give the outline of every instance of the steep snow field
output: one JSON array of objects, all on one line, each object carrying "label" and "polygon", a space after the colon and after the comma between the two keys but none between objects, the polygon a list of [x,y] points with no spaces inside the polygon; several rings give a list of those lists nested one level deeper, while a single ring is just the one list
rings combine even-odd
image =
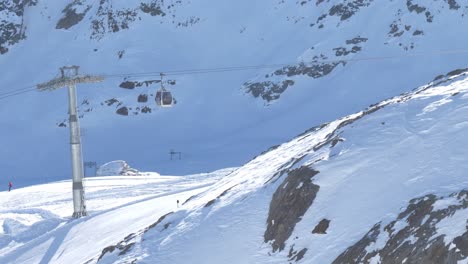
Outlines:
[{"label": "steep snow field", "polygon": [[[468,208],[467,146],[468,84],[467,72],[459,71],[413,91],[382,102],[357,113],[311,129],[305,133],[257,157],[238,169],[185,177],[144,177],[90,178],[87,183],[88,206],[92,216],[68,221],[70,198],[64,182],[35,186],[0,194],[3,222],[2,248],[0,262],[25,263],[103,263],[296,263],[375,263],[392,260],[414,263],[446,263],[448,258],[455,263],[467,263],[468,257],[465,241],[467,232]],[[311,233],[324,218],[330,221],[324,232]],[[180,199],[183,204],[176,209],[175,199]]]},{"label": "steep snow field", "polygon": [[[14,19],[14,13],[0,16],[21,24],[25,37],[0,56],[0,93],[44,82],[57,76],[59,66],[79,64],[83,73],[106,75],[106,82],[94,85],[83,85],[78,88],[85,161],[95,161],[102,164],[112,160],[125,160],[141,170],[181,175],[240,165],[270,146],[282,143],[308,128],[358,111],[374,103],[421,85],[441,73],[466,66],[466,53],[439,53],[445,51],[466,50],[467,5],[461,1],[379,1],[365,0],[293,1],[246,0],[238,1],[119,1],[50,1],[38,0],[36,4],[25,8],[23,17]],[[18,186],[69,178],[68,128],[58,126],[67,123],[66,90],[45,93],[31,92],[2,100],[0,107],[1,136],[0,165]],[[175,80],[175,85],[168,85],[178,101],[173,109],[156,109],[153,96],[159,83],[130,89],[119,88],[123,81],[145,81],[157,79],[160,71],[274,64],[290,65],[262,69],[252,68],[243,71],[196,74],[168,75],[166,81]],[[57,29],[57,24],[65,15],[69,3],[80,13],[85,12],[81,20],[71,27]],[[142,3],[153,4],[166,15],[151,14],[140,8]],[[182,152],[182,159],[168,162],[170,149]],[[131,108],[127,117],[114,113],[121,107]],[[137,103],[139,94],[149,95],[147,103]],[[262,96],[281,96],[269,102]],[[151,113],[140,113],[143,107],[150,107]],[[127,76],[139,72],[153,72],[152,74]],[[295,66],[303,62],[307,67],[301,70]],[[255,92],[246,83],[257,84]],[[119,100],[107,107],[110,99]],[[292,84],[285,91],[282,84]]]}]

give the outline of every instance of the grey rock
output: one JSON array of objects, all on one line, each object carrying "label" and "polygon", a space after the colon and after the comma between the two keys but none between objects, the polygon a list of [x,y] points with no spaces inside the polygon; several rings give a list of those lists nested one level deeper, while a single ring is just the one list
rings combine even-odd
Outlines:
[{"label": "grey rock", "polygon": [[267,228],[264,234],[264,242],[271,242],[272,248],[274,252],[278,250],[283,250],[285,246],[285,241],[289,238],[293,231],[295,226],[301,219],[305,213],[312,204],[320,187],[312,183],[312,178],[319,172],[307,167],[301,167],[288,173],[288,177],[284,181],[276,190],[270,203],[269,212],[267,223]]}]

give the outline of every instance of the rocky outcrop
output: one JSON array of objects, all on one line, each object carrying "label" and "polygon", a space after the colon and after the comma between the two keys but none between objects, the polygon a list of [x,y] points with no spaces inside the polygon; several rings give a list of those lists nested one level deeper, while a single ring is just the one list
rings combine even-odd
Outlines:
[{"label": "rocky outcrop", "polygon": [[264,239],[265,243],[270,242],[272,247],[273,251],[283,250],[285,246],[285,241],[289,238],[297,224],[308,209],[312,204],[320,187],[312,183],[312,178],[319,172],[307,167],[301,167],[288,173],[288,177],[284,181],[276,190],[270,203],[269,212],[267,223],[267,228],[264,234]]},{"label": "rocky outcrop", "polygon": [[[434,195],[429,195],[411,200],[405,210],[399,214],[396,219],[385,225],[381,222],[377,224],[361,239],[335,259],[334,263],[368,263],[372,262],[387,263],[455,263],[461,260],[468,260],[468,228],[467,224],[468,190],[463,190],[446,197],[438,197]],[[453,230],[448,234],[438,227],[442,225],[461,226],[456,235]]]},{"label": "rocky outcrop", "polygon": [[191,16],[179,19],[176,14],[177,10],[177,5],[181,5],[184,1],[181,0],[168,3],[162,0],[148,0],[135,3],[130,3],[127,7],[118,9],[113,6],[111,0],[100,0],[98,10],[92,17],[92,29],[91,38],[99,40],[109,33],[115,33],[124,30],[129,29],[134,21],[141,20],[146,15],[156,17],[166,18],[162,21],[168,22],[178,27],[189,27],[199,22],[201,19],[196,16]]},{"label": "rocky outcrop", "polygon": [[358,12],[361,8],[369,6],[373,1],[374,0],[353,0],[349,1],[345,1],[345,3],[341,3],[333,6],[329,11],[329,15],[332,16],[339,16],[342,21],[348,19]]},{"label": "rocky outcrop", "polygon": [[143,87],[143,86],[147,87],[151,85],[156,83],[160,83],[160,80],[147,80],[143,81],[123,81],[119,86],[120,88],[129,89],[134,89],[138,87]]},{"label": "rocky outcrop", "polygon": [[24,20],[23,16],[26,8],[37,4],[37,0],[0,0],[0,14],[4,15],[0,19],[0,54],[3,54],[9,51],[9,46],[13,45],[26,38]]},{"label": "rocky outcrop", "polygon": [[56,29],[68,29],[79,23],[84,17],[91,7],[91,5],[86,5],[84,0],[74,0],[74,1],[66,6],[62,12],[63,13],[63,17],[57,22]]},{"label": "rocky outcrop", "polygon": [[121,107],[116,110],[116,113],[119,115],[128,116],[129,113],[129,109],[128,108],[124,106],[125,107]]},{"label": "rocky outcrop", "polygon": [[115,33],[121,30],[129,28],[129,24],[137,19],[138,12],[135,9],[129,8],[119,10],[115,10],[112,5],[112,2],[107,0],[100,0],[98,9],[95,17],[92,21],[92,31],[91,38],[96,39],[101,39],[107,33]]},{"label": "rocky outcrop", "polygon": [[[268,103],[276,100],[290,87],[295,85],[294,77],[305,76],[316,79],[324,77],[330,74],[336,68],[340,65],[345,66],[346,64],[346,56],[353,54],[357,54],[363,50],[363,44],[369,39],[359,36],[345,41],[345,45],[340,47],[333,48],[329,51],[335,59],[331,59],[327,56],[321,53],[317,55],[312,56],[311,60],[307,62],[301,62],[296,65],[285,66],[261,78],[262,80],[249,81],[244,83],[243,88],[246,93],[251,93],[255,98],[260,97]],[[316,53],[311,48],[310,52]]]},{"label": "rocky outcrop", "polygon": [[316,226],[313,230],[312,233],[315,234],[326,234],[327,229],[328,229],[330,222],[330,220],[326,219],[322,219]]}]

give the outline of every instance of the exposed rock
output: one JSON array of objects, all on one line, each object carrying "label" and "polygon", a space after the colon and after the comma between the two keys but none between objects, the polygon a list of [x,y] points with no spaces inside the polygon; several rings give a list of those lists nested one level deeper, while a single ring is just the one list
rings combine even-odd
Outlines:
[{"label": "exposed rock", "polygon": [[306,248],[303,249],[298,252],[293,250],[295,249],[292,246],[291,248],[288,255],[289,261],[295,261],[297,262],[301,260],[304,256],[308,249]]},{"label": "exposed rock", "polygon": [[[340,255],[333,263],[369,263],[374,257],[381,263],[457,263],[457,261],[468,259],[468,233],[466,225],[466,218],[462,218],[465,229],[459,231],[461,235],[449,241],[445,241],[446,234],[438,233],[437,224],[445,219],[450,218],[458,211],[468,208],[468,190],[464,190],[446,197],[437,197],[434,195],[429,195],[411,200],[406,209],[398,215],[397,219],[382,227],[381,223],[376,224],[364,237]],[[378,240],[380,249],[373,247],[371,251],[369,246]],[[439,207],[434,206],[436,202],[439,202]]]},{"label": "exposed rock", "polygon": [[270,203],[269,214],[267,222],[267,228],[264,234],[264,239],[265,243],[270,242],[274,252],[278,250],[283,250],[285,246],[285,241],[289,238],[293,231],[295,226],[301,219],[304,214],[312,204],[320,187],[312,183],[312,178],[319,172],[307,167],[301,167],[290,172],[289,172],[288,176],[275,192]]},{"label": "exposed rock", "polygon": [[125,107],[122,107],[116,110],[116,113],[120,115],[127,116],[128,116],[129,112],[129,109],[128,108],[124,106]]},{"label": "exposed rock", "polygon": [[119,86],[120,88],[129,89],[135,89],[136,87],[149,86],[155,83],[160,83],[160,80],[148,80],[144,81],[126,81],[122,82]]},{"label": "exposed rock", "polygon": [[3,15],[0,21],[0,55],[9,51],[8,46],[13,45],[26,38],[25,31],[24,20],[23,16],[26,8],[37,4],[37,0],[0,0],[0,11]]},{"label": "exposed rock", "polygon": [[57,22],[56,29],[68,29],[79,23],[84,17],[91,7],[90,5],[85,5],[83,0],[74,0],[74,1],[67,5],[62,12],[65,15]]},{"label": "exposed rock", "polygon": [[314,234],[326,234],[326,232],[329,226],[330,222],[330,220],[326,219],[322,219],[316,226],[312,232]]},{"label": "exposed rock", "polygon": [[278,84],[270,81],[266,81],[258,83],[245,83],[246,89],[248,93],[253,93],[251,94],[255,97],[259,97],[260,96],[265,100],[269,102],[278,99],[283,92],[290,86],[294,84],[294,81],[290,80],[285,80]]},{"label": "exposed rock", "polygon": [[163,2],[162,0],[160,1],[154,1],[148,4],[146,3],[141,3],[140,5],[140,9],[145,13],[147,13],[151,15],[152,16],[165,16],[166,14],[166,13],[162,11],[161,4],[162,6]]},{"label": "exposed rock", "polygon": [[354,46],[349,50],[344,47],[334,48],[335,54],[337,56],[345,56],[351,53],[358,53],[362,48],[358,46]]},{"label": "exposed rock", "polygon": [[[282,69],[276,70],[273,74],[277,76],[283,76],[290,77],[300,75],[306,75],[313,78],[319,78],[328,75],[335,68],[340,64],[344,65],[347,63],[343,61],[337,61],[339,62],[322,63],[318,62],[314,63],[309,66],[304,63],[299,63],[298,65],[290,66],[283,67]],[[277,100],[284,91],[295,83],[294,80],[287,79],[280,82],[265,81],[261,82],[248,82],[244,83],[244,88],[247,93],[251,93],[255,97],[260,97],[268,102],[275,100]]]},{"label": "exposed rock", "polygon": [[152,111],[153,110],[149,107],[147,106],[143,106],[145,107],[141,108],[141,113],[146,113],[144,114],[148,113],[151,113]]},{"label": "exposed rock", "polygon": [[140,103],[146,103],[148,100],[148,95],[146,94],[140,94],[138,97],[137,101]]},{"label": "exposed rock", "polygon": [[350,40],[346,40],[346,44],[353,44],[355,45],[360,43],[367,42],[368,38],[358,37],[356,37]]},{"label": "exposed rock", "polygon": [[114,33],[119,31],[123,29],[129,29],[129,23],[135,21],[137,18],[137,13],[135,9],[130,9],[114,10],[110,1],[106,0],[100,0],[98,9],[96,15],[95,19],[92,20],[92,31],[91,38],[96,39],[100,39],[107,33]]},{"label": "exposed rock", "polygon": [[333,6],[329,11],[329,15],[332,16],[339,16],[341,20],[341,21],[349,19],[351,17],[359,11],[362,7],[366,7],[370,5],[373,1],[374,0],[352,0],[350,1],[345,1],[345,3],[341,3]]},{"label": "exposed rock", "polygon": [[445,0],[445,3],[446,1],[449,5],[450,10],[451,9],[457,10],[461,7],[460,6],[456,1],[457,0]]},{"label": "exposed rock", "polygon": [[119,50],[117,54],[119,59],[121,59],[125,53],[125,50],[120,50],[120,52]]},{"label": "exposed rock", "polygon": [[418,14],[423,12],[426,11],[426,7],[420,6],[417,4],[415,4],[411,1],[413,0],[407,0],[406,4],[408,9],[410,12],[414,12],[418,13]]},{"label": "exposed rock", "polygon": [[103,102],[108,106],[110,106],[116,103],[118,106],[120,103],[120,101],[114,98],[112,98]]}]

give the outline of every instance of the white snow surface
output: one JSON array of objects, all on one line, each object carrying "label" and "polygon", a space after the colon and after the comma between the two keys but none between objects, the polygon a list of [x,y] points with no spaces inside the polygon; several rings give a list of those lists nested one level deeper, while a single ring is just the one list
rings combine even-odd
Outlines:
[{"label": "white snow surface", "polygon": [[65,181],[33,186],[12,191],[0,193],[0,223],[4,232],[0,232],[0,263],[84,263],[98,255],[107,246],[117,243],[129,234],[140,230],[155,222],[161,216],[169,212],[179,210],[176,200],[183,202],[191,196],[203,191],[233,169],[227,169],[208,174],[203,174],[180,177],[176,176],[161,176],[157,174],[142,176],[120,176],[96,177],[87,179],[85,184],[86,188],[87,207],[90,216],[79,219],[71,219],[72,210],[71,189],[71,181]]},{"label": "white snow surface", "polygon": [[[167,212],[175,211],[159,225],[134,239],[135,244],[123,257],[116,252],[106,254],[98,263],[128,263],[135,260],[139,263],[191,263],[198,264],[241,263],[287,263],[289,250],[293,245],[295,250],[308,249],[300,263],[330,263],[341,253],[360,239],[378,222],[394,219],[408,204],[411,199],[429,194],[445,196],[468,188],[466,155],[468,143],[468,126],[461,125],[468,115],[468,79],[466,74],[460,74],[435,87],[423,86],[410,94],[390,99],[379,104],[383,108],[367,115],[361,112],[333,121],[320,128],[316,128],[255,158],[240,168],[199,175],[181,177],[163,176],[102,177],[87,179],[86,186],[90,216],[77,220],[70,220],[71,211],[70,182],[66,181],[36,186],[0,193],[0,207],[3,224],[1,237],[0,263],[73,263],[96,262],[103,248],[116,244],[128,235],[142,230]],[[263,240],[270,202],[274,192],[284,179],[278,172],[304,165],[310,166],[319,172],[313,179],[313,183],[320,186],[316,199],[296,226],[283,251],[273,253],[270,245]],[[448,241],[466,232],[466,210],[462,210],[438,224],[438,235],[445,234]],[[312,149],[334,131],[344,140],[331,149],[329,144],[317,150]],[[330,225],[325,235],[312,234],[311,231],[322,218],[330,219]],[[427,112],[426,107],[439,100],[451,100]],[[189,201],[177,209],[175,200],[184,201],[190,197]],[[385,241],[379,241],[370,248],[379,249]],[[341,122],[357,119],[344,127],[339,127]],[[437,204],[438,209],[449,205],[451,201]]]}]

